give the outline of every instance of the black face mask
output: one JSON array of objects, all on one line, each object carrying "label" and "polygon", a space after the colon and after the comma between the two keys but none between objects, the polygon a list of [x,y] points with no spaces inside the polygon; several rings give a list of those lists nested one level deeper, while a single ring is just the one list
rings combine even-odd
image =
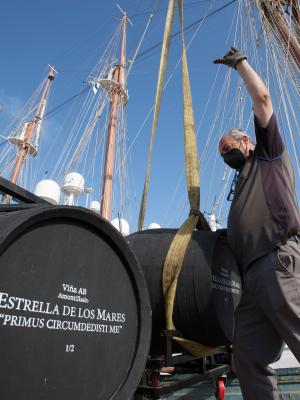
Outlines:
[{"label": "black face mask", "polygon": [[235,148],[231,150],[223,155],[222,156],[224,160],[225,163],[230,167],[234,169],[241,169],[244,165],[246,160],[244,155],[241,150]]}]

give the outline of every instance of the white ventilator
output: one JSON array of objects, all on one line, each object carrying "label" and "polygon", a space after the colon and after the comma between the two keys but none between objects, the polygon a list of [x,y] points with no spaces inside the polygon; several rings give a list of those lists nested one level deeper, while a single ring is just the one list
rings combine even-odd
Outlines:
[{"label": "white ventilator", "polygon": [[69,206],[75,205],[75,201],[77,197],[78,197],[84,193],[84,179],[82,175],[76,172],[71,172],[66,175],[62,186],[62,189],[65,194],[65,198],[64,203],[66,205],[71,205]]},{"label": "white ventilator", "polygon": [[98,201],[91,201],[90,204],[90,210],[100,215],[100,202]]},{"label": "white ventilator", "polygon": [[148,226],[148,229],[160,229],[161,227],[158,223],[152,222],[154,223],[150,223]]},{"label": "white ventilator", "polygon": [[217,225],[216,218],[214,214],[209,214],[208,218],[209,226],[211,230],[212,231],[216,231],[217,229]]},{"label": "white ventilator", "polygon": [[212,213],[210,214],[209,214],[208,218],[208,222],[211,230],[214,231],[219,230],[217,229],[222,229],[222,226],[221,226],[216,218],[216,216]]},{"label": "white ventilator", "polygon": [[125,219],[121,218],[116,218],[112,220],[111,223],[123,236],[125,236],[129,235],[130,231],[130,228],[128,223]]},{"label": "white ventilator", "polygon": [[37,184],[34,190],[34,194],[54,205],[58,205],[59,204],[61,191],[59,186],[58,183],[53,180],[48,179],[44,179],[37,183]]}]

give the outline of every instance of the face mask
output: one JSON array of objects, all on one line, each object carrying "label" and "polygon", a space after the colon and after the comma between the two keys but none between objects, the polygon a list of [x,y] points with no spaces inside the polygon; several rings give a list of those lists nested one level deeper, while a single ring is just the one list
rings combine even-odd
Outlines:
[{"label": "face mask", "polygon": [[244,165],[246,160],[244,155],[241,150],[235,148],[231,150],[223,155],[222,156],[224,160],[225,163],[230,167],[234,169],[241,169]]}]

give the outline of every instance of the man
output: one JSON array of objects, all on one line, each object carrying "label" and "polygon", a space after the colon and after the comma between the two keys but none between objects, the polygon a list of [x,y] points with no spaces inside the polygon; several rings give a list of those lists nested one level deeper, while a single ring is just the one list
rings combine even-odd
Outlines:
[{"label": "man", "polygon": [[297,206],[293,173],[287,152],[281,139],[268,90],[261,79],[248,63],[246,56],[233,48],[223,58],[213,61],[217,64],[223,64],[236,69],[245,83],[253,102],[255,131],[257,144],[253,144],[246,133],[235,129],[220,139],[219,150],[225,162],[231,167],[239,171],[234,192],[233,199],[228,218],[228,239],[244,274],[244,285],[242,298],[235,315],[236,321],[233,349],[236,368],[244,400],[279,400],[275,372],[268,366],[281,356],[284,340],[300,363],[300,245],[299,241],[300,223],[299,211]]}]

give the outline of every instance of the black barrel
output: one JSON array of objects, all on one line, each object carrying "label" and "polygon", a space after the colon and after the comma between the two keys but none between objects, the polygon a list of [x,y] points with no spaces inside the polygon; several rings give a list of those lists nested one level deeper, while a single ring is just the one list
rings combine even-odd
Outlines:
[{"label": "black barrel", "polygon": [[[241,297],[241,280],[238,265],[226,241],[226,237],[218,232],[200,231],[194,231],[186,253],[179,278],[174,306],[173,319],[175,326],[185,337],[209,346],[217,346],[226,345],[232,342],[234,325],[234,311]],[[127,237],[127,241],[137,256],[145,275],[150,297],[152,312],[152,331],[151,354],[159,354],[163,349],[161,332],[165,327],[165,310],[162,289],[162,272],[166,255],[176,231],[175,229],[155,229],[135,233]]]},{"label": "black barrel", "polygon": [[109,223],[89,211],[77,208],[60,206],[42,206],[37,208],[0,214],[0,399],[7,400],[84,400],[128,399],[136,389],[148,354],[151,330],[151,310],[144,276],[135,257],[122,237]]}]

